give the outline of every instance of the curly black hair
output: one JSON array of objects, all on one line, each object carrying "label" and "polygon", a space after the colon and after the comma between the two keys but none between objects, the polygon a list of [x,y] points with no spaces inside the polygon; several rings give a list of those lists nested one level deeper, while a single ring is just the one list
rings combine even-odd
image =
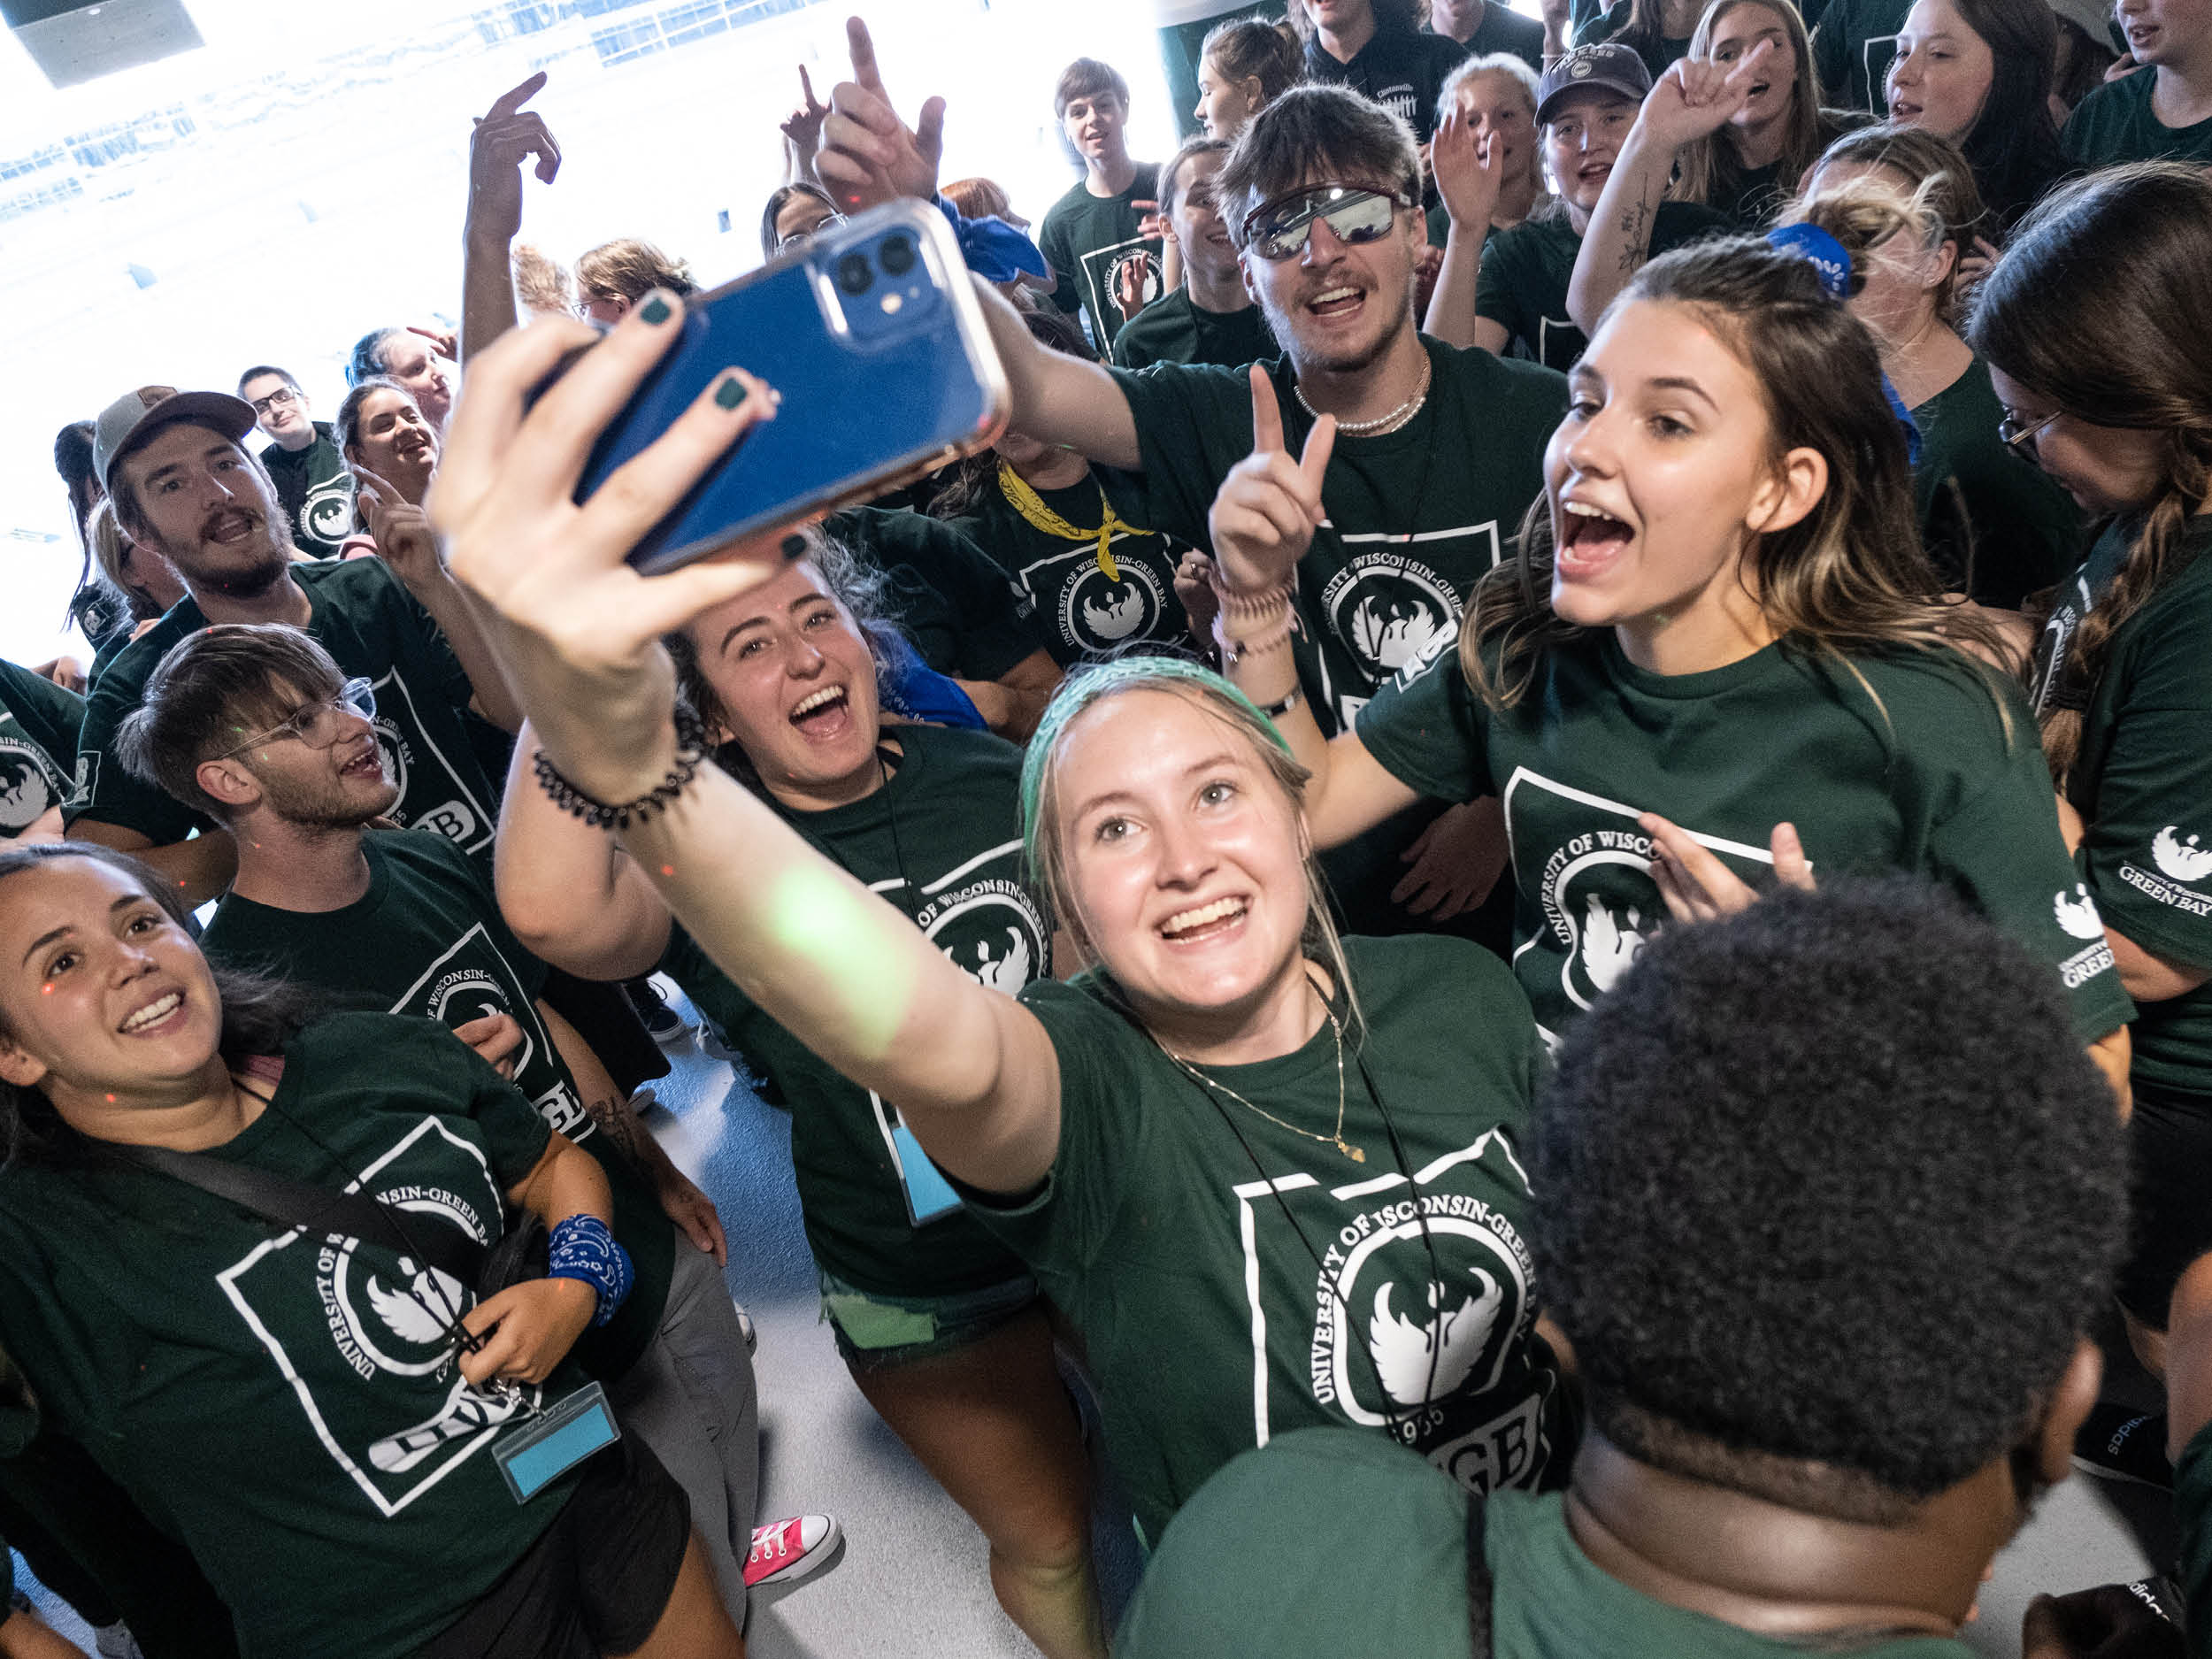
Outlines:
[{"label": "curly black hair", "polygon": [[2055,974],[1946,894],[1906,879],[1778,893],[1730,920],[1666,929],[1567,1038],[1536,1128],[1536,1256],[1548,1308],[1574,1344],[1595,1425],[1632,1457],[1801,1509],[1881,1525],[2018,1447],[2034,1430],[2124,1252],[2127,1221],[2125,1149],[2111,1094],[2074,1035]]}]

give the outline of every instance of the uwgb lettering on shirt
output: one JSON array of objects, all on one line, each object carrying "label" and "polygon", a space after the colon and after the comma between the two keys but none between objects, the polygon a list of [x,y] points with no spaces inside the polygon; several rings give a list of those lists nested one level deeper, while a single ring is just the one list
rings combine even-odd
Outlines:
[{"label": "uwgb lettering on shirt", "polygon": [[[403,826],[433,829],[474,854],[490,846],[496,822],[495,814],[471,787],[468,777],[480,770],[472,754],[453,755],[429,736],[418,697],[403,674],[395,667],[372,681],[378,709],[373,722],[387,770],[400,790],[400,799],[390,816]],[[457,715],[451,741],[461,741],[460,717]]]}]

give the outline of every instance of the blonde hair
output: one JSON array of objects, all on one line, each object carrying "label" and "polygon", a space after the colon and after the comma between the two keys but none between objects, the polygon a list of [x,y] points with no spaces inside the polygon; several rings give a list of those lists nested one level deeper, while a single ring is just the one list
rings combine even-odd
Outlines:
[{"label": "blonde hair", "polygon": [[652,243],[635,238],[621,238],[602,244],[580,256],[575,265],[576,280],[580,297],[637,301],[656,288],[665,288],[680,296],[695,292],[696,286],[687,263],[669,257]]},{"label": "blonde hair", "polygon": [[[1027,748],[1020,782],[1025,846],[1032,881],[1052,921],[1064,930],[1087,961],[1100,963],[1099,953],[1086,932],[1067,859],[1058,779],[1061,750],[1069,730],[1082,715],[1108,700],[1138,691],[1162,691],[1187,701],[1245,741],[1302,819],[1310,772],[1294,757],[1272,723],[1242,692],[1219,674],[1186,658],[1132,654],[1077,669],[1064,680],[1049,703]],[[1324,964],[1350,1011],[1348,1025],[1355,1033],[1363,1028],[1360,1009],[1317,862],[1309,841],[1302,849],[1307,891],[1307,913],[1301,942],[1307,956]]]},{"label": "blonde hair", "polygon": [[88,517],[85,534],[93,559],[109,584],[124,595],[134,618],[142,622],[163,614],[166,609],[142,578],[129,573],[133,561],[143,559],[169,570],[173,584],[180,595],[185,586],[161,554],[138,543],[121,530],[111,499],[103,496]]},{"label": "blonde hair", "polygon": [[[1824,150],[1807,174],[1811,179],[1829,165],[1853,165],[1885,167],[1908,181],[1907,191],[1892,191],[1865,181],[1809,189],[1781,214],[1779,223],[1809,222],[1828,232],[1855,255],[1868,251],[1898,230],[1893,210],[1902,211],[1924,249],[1932,256],[1948,242],[1965,252],[1985,214],[1970,166],[1955,142],[1924,127],[1884,123],[1845,134]],[[1948,326],[1957,321],[1959,269],[1956,259],[1932,295],[1937,317]]]}]

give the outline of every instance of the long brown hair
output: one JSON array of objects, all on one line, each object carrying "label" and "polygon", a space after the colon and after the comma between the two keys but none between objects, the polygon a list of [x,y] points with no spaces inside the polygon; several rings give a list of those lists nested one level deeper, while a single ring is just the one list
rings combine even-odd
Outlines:
[{"label": "long brown hair", "polygon": [[1213,64],[1225,79],[1233,82],[1251,79],[1259,81],[1263,107],[1302,80],[1305,70],[1300,36],[1283,20],[1242,16],[1212,27],[1201,42],[1201,62]]},{"label": "long brown hair", "polygon": [[[1828,485],[1811,511],[1793,526],[1760,535],[1744,558],[1762,614],[1783,641],[1845,672],[1874,697],[1851,656],[1907,649],[1952,652],[1969,643],[1999,652],[2002,639],[1993,627],[1941,602],[1941,584],[1922,549],[1904,433],[1886,396],[1875,344],[1864,326],[1826,292],[1810,263],[1761,241],[1745,237],[1711,241],[1661,257],[1644,265],[1607,312],[1642,300],[1687,306],[1738,354],[1762,385],[1776,460],[1797,447],[1814,448],[1827,460]],[[1558,618],[1548,603],[1555,544],[1547,500],[1540,496],[1522,525],[1519,557],[1493,571],[1476,586],[1459,641],[1460,664],[1476,695],[1492,708],[1512,707],[1527,690],[1543,654],[1588,632]],[[2001,714],[2006,702],[1993,680],[1990,689]]]},{"label": "long brown hair", "polygon": [[2116,632],[2150,601],[2177,566],[2185,531],[2212,493],[2212,360],[2202,336],[2212,311],[2212,176],[2186,163],[2153,162],[2107,170],[2059,188],[2021,223],[2008,249],[1981,286],[1967,334],[1971,345],[2006,375],[2088,425],[2160,434],[2163,474],[2157,495],[2127,518],[2133,532],[2122,565],[2062,647],[2041,715],[2043,745],[2054,776],[2062,787],[2078,757],[2084,710],[2103,673]]},{"label": "long brown hair", "polygon": [[[255,976],[210,963],[221,1014],[219,1054],[234,1070],[250,1056],[275,1053],[314,1017],[320,1004],[314,992],[289,983]],[[88,1159],[101,1145],[65,1123],[42,1088],[0,1080],[0,1163],[54,1164]],[[64,858],[86,859],[120,872],[181,929],[190,930],[189,917],[172,886],[141,861],[93,842],[67,841],[0,849],[0,881]],[[0,1038],[11,1034],[0,1018]]]},{"label": "long brown hair", "polygon": [[[1712,36],[1722,19],[1749,4],[1764,7],[1780,19],[1788,39],[1796,73],[1780,165],[1786,188],[1792,188],[1819,155],[1829,134],[1822,115],[1820,81],[1805,23],[1793,0],[1711,0],[1695,26],[1687,57],[1701,62],[1710,58]],[[1678,173],[1671,195],[1675,199],[1702,204],[1734,188],[1745,172],[1732,128],[1726,127],[1691,142],[1678,154]]]}]

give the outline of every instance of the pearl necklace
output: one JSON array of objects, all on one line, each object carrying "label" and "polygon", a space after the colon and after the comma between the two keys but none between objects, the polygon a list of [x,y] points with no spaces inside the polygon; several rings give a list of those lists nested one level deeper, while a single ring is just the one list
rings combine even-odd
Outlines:
[{"label": "pearl necklace", "polygon": [[[1341,435],[1363,435],[1391,430],[1410,420],[1425,404],[1431,383],[1432,363],[1425,351],[1421,379],[1414,393],[1396,408],[1381,417],[1357,422],[1339,419],[1337,430]],[[1315,409],[1306,397],[1302,385],[1294,382],[1294,393],[1299,403],[1310,416],[1318,420],[1322,412]]]}]

